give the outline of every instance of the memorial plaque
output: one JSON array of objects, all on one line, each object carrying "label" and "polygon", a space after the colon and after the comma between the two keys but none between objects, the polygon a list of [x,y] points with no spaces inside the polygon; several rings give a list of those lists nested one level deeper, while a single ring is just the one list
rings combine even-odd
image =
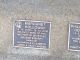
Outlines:
[{"label": "memorial plaque", "polygon": [[80,23],[70,23],[69,26],[69,32],[68,45],[68,49],[74,51],[80,51]]},{"label": "memorial plaque", "polygon": [[16,20],[18,21],[14,21],[13,30],[13,43],[14,47],[24,47],[29,48],[27,47],[31,48],[29,47],[34,48],[44,48],[48,49],[50,44],[49,40],[50,38],[50,29],[51,23],[50,22],[38,21],[34,21],[20,20]]}]

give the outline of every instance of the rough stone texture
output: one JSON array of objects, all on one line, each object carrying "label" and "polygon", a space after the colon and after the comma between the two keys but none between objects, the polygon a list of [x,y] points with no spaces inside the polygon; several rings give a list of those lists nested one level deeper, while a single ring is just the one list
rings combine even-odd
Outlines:
[{"label": "rough stone texture", "polygon": [[[69,22],[78,21],[80,20],[80,0],[0,0],[0,60],[80,60],[80,52],[72,52],[67,50],[68,33],[68,24]],[[50,21],[52,22],[51,31],[51,37],[50,42],[51,40],[51,46],[49,50],[50,54],[51,55],[45,56],[46,55],[40,56],[40,54],[46,51],[40,51],[39,56],[38,54],[36,55],[30,55],[24,54],[27,50],[19,48],[16,49],[12,47],[12,30],[13,20],[17,20],[19,19],[26,19],[37,20]],[[35,50],[34,53],[31,54],[33,54],[37,53]],[[19,52],[16,50],[20,50]],[[19,53],[16,53],[17,52]]]}]

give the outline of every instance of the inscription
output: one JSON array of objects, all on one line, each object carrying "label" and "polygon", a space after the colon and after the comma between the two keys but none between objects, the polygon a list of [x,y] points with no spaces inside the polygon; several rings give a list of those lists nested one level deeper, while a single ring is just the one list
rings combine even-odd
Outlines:
[{"label": "inscription", "polygon": [[18,20],[20,21],[15,21],[14,24],[14,29],[13,34],[14,32],[13,37],[14,35],[13,39],[14,38],[13,42],[14,40],[14,46],[20,46],[27,47],[40,48],[49,48],[49,41],[50,35],[49,37],[50,31],[50,22],[46,22],[34,21],[28,21],[24,20],[26,21],[22,21]]}]

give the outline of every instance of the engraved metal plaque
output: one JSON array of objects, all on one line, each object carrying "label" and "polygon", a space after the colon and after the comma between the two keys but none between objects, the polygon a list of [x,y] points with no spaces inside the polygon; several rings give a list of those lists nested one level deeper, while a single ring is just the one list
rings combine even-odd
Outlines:
[{"label": "engraved metal plaque", "polygon": [[50,42],[49,43],[50,39],[49,41],[50,37],[50,29],[51,23],[50,22],[38,21],[34,21],[20,20],[16,20],[18,21],[14,21],[13,30],[13,46],[16,47],[27,47],[31,48],[29,47],[34,48],[49,48]]},{"label": "engraved metal plaque", "polygon": [[80,23],[70,23],[69,26],[69,31],[68,44],[68,49],[74,51],[80,51]]}]

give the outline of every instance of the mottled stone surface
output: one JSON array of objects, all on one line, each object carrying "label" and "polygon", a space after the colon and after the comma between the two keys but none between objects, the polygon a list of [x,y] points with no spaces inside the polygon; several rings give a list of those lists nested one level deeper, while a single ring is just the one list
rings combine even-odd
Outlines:
[{"label": "mottled stone surface", "polygon": [[[69,22],[78,21],[80,20],[80,0],[0,0],[0,60],[80,60],[80,52],[72,52],[67,50],[68,33],[68,24]],[[12,28],[13,22],[14,20],[18,20],[19,19],[26,19],[37,20],[50,21],[52,22],[51,31],[51,35],[50,39],[51,43],[51,47],[50,47],[49,51],[39,50],[41,51],[34,50],[33,49],[31,53],[31,50],[27,49],[17,48],[16,49],[12,47]],[[50,53],[50,55],[47,54]],[[45,53],[47,55],[44,55]],[[28,55],[27,53],[28,51]],[[43,52],[44,54],[42,54]]]}]

